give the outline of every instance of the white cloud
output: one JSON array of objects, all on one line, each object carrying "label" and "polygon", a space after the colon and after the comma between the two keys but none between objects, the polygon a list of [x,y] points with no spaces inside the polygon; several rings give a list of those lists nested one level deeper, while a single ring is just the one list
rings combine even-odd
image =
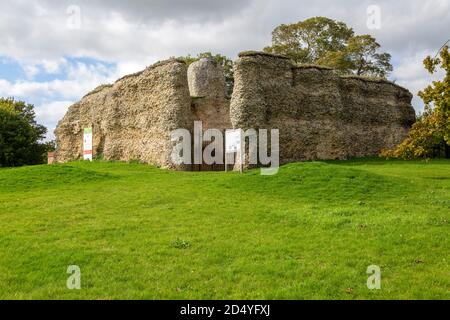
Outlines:
[{"label": "white cloud", "polygon": [[[28,78],[12,81],[3,80],[0,72],[0,96],[16,96],[41,105],[42,101],[49,101],[45,108],[57,107],[52,101],[75,101],[99,84],[111,82],[122,76],[142,69],[146,66],[169,57],[204,52],[222,53],[233,58],[242,50],[258,50],[269,44],[273,28],[282,23],[296,22],[314,16],[326,16],[346,22],[360,34],[369,33],[376,37],[384,50],[391,53],[396,67],[391,79],[406,87],[415,94],[435,78],[427,74],[421,63],[426,55],[436,51],[450,36],[445,31],[450,29],[450,0],[402,0],[398,1],[378,0],[237,0],[221,1],[199,0],[182,1],[170,0],[110,0],[106,1],[96,0],[58,1],[54,0],[30,1],[3,0],[0,15],[0,56],[20,62]],[[368,5],[379,5],[381,9],[381,30],[367,30],[367,10]],[[72,4],[79,5],[81,16],[80,29],[68,28],[68,21],[71,17],[67,12],[67,7]],[[71,59],[84,57],[109,62],[116,67],[109,67],[103,64],[73,63]],[[33,80],[41,73],[52,75],[65,74],[64,78],[40,82]],[[421,109],[420,100],[415,96],[414,103],[417,110]],[[52,115],[44,112],[40,117],[44,120]]]},{"label": "white cloud", "polygon": [[149,65],[145,63],[129,62],[122,62],[117,65],[117,74],[119,78],[129,74],[135,73],[146,68]]},{"label": "white cloud", "polygon": [[[65,56],[86,56],[112,62],[139,63],[163,59],[173,55],[181,55],[203,51],[218,51],[234,57],[241,50],[264,48],[270,40],[270,32],[278,24],[298,21],[313,16],[323,15],[344,21],[359,33],[373,33],[385,48],[395,54],[436,48],[449,37],[442,30],[450,30],[450,0],[406,0],[400,1],[374,0],[319,0],[315,1],[281,0],[236,0],[225,2],[202,0],[180,1],[168,0],[136,1],[92,1],[80,0],[76,2],[81,11],[81,29],[72,30],[66,26],[70,17],[66,12],[69,2],[44,0],[38,3],[10,0],[4,0],[4,9],[0,13],[0,28],[3,38],[0,44],[0,53],[19,59],[59,59]],[[378,30],[368,30],[366,25],[367,17],[366,7],[373,4],[379,5],[382,10],[382,28]],[[18,15],[26,19],[17,19]]]},{"label": "white cloud", "polygon": [[37,66],[33,65],[24,65],[23,68],[24,71],[27,77],[27,78],[31,79],[35,77],[39,72],[39,68]]},{"label": "white cloud", "polygon": [[46,103],[40,106],[36,107],[36,116],[38,120],[50,122],[57,122],[63,117],[67,110],[69,106],[75,102],[73,101],[51,101],[53,102]]},{"label": "white cloud", "polygon": [[114,68],[110,69],[102,64],[90,65],[83,63],[78,63],[74,64],[65,64],[64,68],[67,78],[64,80],[56,79],[49,81],[40,82],[29,80],[19,80],[14,83],[0,78],[0,96],[9,97],[13,97],[24,100],[35,105],[36,117],[37,121],[48,128],[47,140],[54,139],[54,130],[58,122],[64,115],[68,107],[74,103],[91,90],[101,84],[110,83],[116,80],[119,76],[118,69]]},{"label": "white cloud", "polygon": [[417,112],[423,111],[423,103],[417,95],[418,92],[422,90],[434,80],[442,79],[444,75],[442,71],[440,70],[436,73],[432,75],[423,67],[423,61],[427,55],[434,57],[437,52],[427,51],[422,51],[413,55],[402,58],[390,77],[396,82],[396,83],[409,89],[414,95],[413,104]]},{"label": "white cloud", "polygon": [[11,82],[0,78],[0,96],[12,96],[25,99],[31,103],[36,99],[56,97],[64,99],[77,99],[96,87],[101,84],[110,83],[116,80],[118,76],[116,68],[109,69],[104,65],[100,64],[94,65],[90,65],[83,63],[76,63],[76,65],[70,65],[67,69],[67,80],[54,79],[50,81],[42,82],[23,80],[19,80],[15,82]]},{"label": "white cloud", "polygon": [[58,58],[60,59],[50,60],[44,59],[39,61],[38,64],[42,65],[43,68],[46,74],[56,74],[62,71],[62,69],[68,65],[68,61],[64,58]]},{"label": "white cloud", "polygon": [[68,107],[76,101],[53,101],[51,102],[45,103],[36,107],[35,112],[36,110],[36,118],[37,122],[43,124],[47,127],[48,131],[46,140],[52,140],[55,138],[54,131],[59,120],[63,118],[63,117],[67,111]]}]

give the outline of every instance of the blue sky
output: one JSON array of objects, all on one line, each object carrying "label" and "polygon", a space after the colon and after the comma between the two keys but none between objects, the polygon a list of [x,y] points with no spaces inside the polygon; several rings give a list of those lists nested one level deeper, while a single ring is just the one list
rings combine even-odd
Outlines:
[{"label": "blue sky", "polygon": [[[37,64],[32,66],[36,70],[29,70],[26,65],[22,65],[20,61],[15,60],[11,57],[4,56],[0,58],[0,69],[2,78],[11,82],[33,80],[39,82],[48,82],[56,79],[67,80],[68,78],[67,68],[59,68],[55,70],[47,70],[45,66]],[[115,63],[110,63],[96,59],[87,57],[62,57],[62,58],[68,66],[75,67],[80,64],[93,67],[101,65],[108,69],[113,69],[117,67]]]},{"label": "blue sky", "polygon": [[[35,104],[38,121],[49,128],[48,138],[53,139],[53,131],[59,119],[63,117],[68,107],[98,85],[113,82],[123,75],[138,71],[155,62],[170,57],[209,51],[235,58],[240,51],[261,49],[269,44],[273,28],[282,23],[291,23],[314,16],[325,16],[343,21],[353,28],[357,34],[372,34],[382,46],[382,50],[392,54],[394,69],[390,79],[416,93],[436,77],[427,74],[421,64],[426,55],[435,53],[444,42],[450,38],[450,0],[401,0],[397,1],[379,0],[319,0],[315,1],[297,0],[236,0],[220,1],[198,0],[133,0],[127,1],[111,0],[107,1],[97,0],[43,0],[39,1],[15,0],[3,0],[0,15],[0,96],[17,98]],[[380,28],[370,28],[368,8],[375,5],[380,11]],[[421,111],[422,105],[416,95],[413,103],[417,111]]]},{"label": "blue sky", "polygon": [[116,76],[117,64],[86,57],[62,57],[56,62],[51,62],[45,61],[41,63],[34,63],[30,64],[21,62],[9,57],[4,56],[0,58],[0,85],[3,89],[1,95],[5,97],[13,97],[35,105],[37,117],[40,123],[44,124],[49,130],[47,137],[49,139],[53,139],[53,131],[57,123],[63,116],[69,106],[78,100],[86,93],[95,87],[99,84],[114,81]]}]

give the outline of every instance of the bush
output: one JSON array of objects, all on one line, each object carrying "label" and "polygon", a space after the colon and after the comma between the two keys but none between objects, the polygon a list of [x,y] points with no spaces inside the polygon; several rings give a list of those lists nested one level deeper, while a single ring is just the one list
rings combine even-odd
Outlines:
[{"label": "bush", "polygon": [[12,99],[6,99],[0,98],[0,166],[5,166],[10,167],[26,165],[41,164],[45,162],[46,158],[46,153],[51,147],[51,143],[42,143],[40,142],[45,136],[47,129],[43,126],[36,123],[35,119],[34,106],[23,102]]},{"label": "bush", "polygon": [[450,158],[450,55],[448,46],[444,46],[440,51],[440,57],[431,58],[427,57],[424,61],[425,68],[432,74],[436,72],[436,68],[439,66],[445,71],[446,75],[442,81],[435,81],[418,94],[425,103],[425,112],[412,127],[406,139],[398,146],[392,150],[385,150],[380,154],[385,157],[404,158],[404,159],[445,157]]}]

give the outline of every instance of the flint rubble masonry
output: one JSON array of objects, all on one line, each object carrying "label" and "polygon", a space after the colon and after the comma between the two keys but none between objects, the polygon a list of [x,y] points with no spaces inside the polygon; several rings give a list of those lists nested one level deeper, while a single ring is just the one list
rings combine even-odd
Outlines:
[{"label": "flint rubble masonry", "polygon": [[79,102],[71,106],[55,130],[57,145],[56,161],[61,162],[82,159],[82,143],[83,127],[93,127],[94,156],[123,161],[137,160],[169,169],[190,170],[190,165],[175,166],[169,158],[175,143],[170,141],[170,131],[184,127],[192,132],[194,121],[203,121],[203,130],[215,128],[223,131],[229,128],[280,129],[280,164],[308,160],[346,159],[350,157],[377,156],[382,148],[391,148],[402,141],[415,120],[415,112],[411,105],[412,95],[409,91],[388,81],[351,76],[338,76],[332,69],[316,66],[297,66],[285,57],[258,52],[241,53],[235,64],[235,85],[231,101],[226,96],[226,87],[222,68],[210,59],[202,59],[190,65],[188,69],[184,62],[174,59],[160,62],[140,72],[121,78],[112,85],[101,86],[89,93]]}]

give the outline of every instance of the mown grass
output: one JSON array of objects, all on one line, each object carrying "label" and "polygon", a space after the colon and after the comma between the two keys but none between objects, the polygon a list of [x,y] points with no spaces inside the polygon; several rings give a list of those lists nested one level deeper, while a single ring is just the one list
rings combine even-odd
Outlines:
[{"label": "mown grass", "polygon": [[[277,176],[261,176],[257,169],[244,174],[212,172],[170,172],[144,165],[101,162],[0,169],[0,299],[409,299],[450,299],[450,162],[445,160],[404,162],[365,159],[345,162],[316,162],[293,164],[282,167]],[[366,270],[369,265],[379,265],[382,272],[382,290],[369,290],[366,285],[367,277]],[[66,286],[68,265],[78,265],[81,269],[81,290],[69,290]]]}]

